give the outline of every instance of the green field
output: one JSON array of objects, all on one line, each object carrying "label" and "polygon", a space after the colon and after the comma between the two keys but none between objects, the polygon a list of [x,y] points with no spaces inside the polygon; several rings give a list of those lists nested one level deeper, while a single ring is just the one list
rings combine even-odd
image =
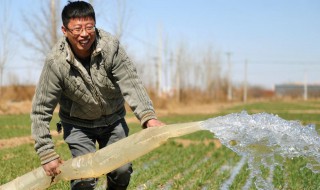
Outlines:
[{"label": "green field", "polygon": [[[219,189],[224,182],[228,180],[234,168],[242,158],[224,146],[220,146],[214,139],[214,135],[206,131],[203,131],[170,140],[160,147],[138,159],[133,161],[134,172],[128,189],[188,189],[192,190],[197,189]],[[290,120],[299,120],[304,124],[312,123],[317,125],[317,131],[320,132],[320,118],[319,114],[320,106],[320,101],[295,101],[289,102],[269,101],[267,102],[250,103],[227,108],[216,114],[202,115],[197,114],[191,115],[172,115],[163,117],[160,119],[168,124],[205,120],[217,116],[238,112],[245,110],[251,114],[253,113],[264,112],[276,114],[285,119]],[[0,149],[0,184],[6,183],[40,166],[40,162],[33,149],[33,144],[26,144],[11,148]],[[275,167],[274,171],[274,175],[272,180],[275,188],[280,189],[292,189],[296,190],[305,189],[320,189],[320,173],[316,174],[305,168],[306,162],[303,158],[287,159],[287,163],[283,168]],[[0,116],[0,129],[1,127],[0,139],[25,136],[30,135],[30,124],[29,115],[6,116]],[[241,189],[245,184],[249,174],[248,166],[244,165],[230,186],[230,189]],[[65,143],[63,143],[62,135],[54,136],[57,152],[66,160],[70,158],[70,154]],[[69,189],[69,182],[59,182],[48,189],[55,190],[65,190]],[[140,126],[136,123],[129,123],[130,129],[130,135],[141,130]],[[267,177],[269,173],[267,169],[262,168],[263,176]],[[56,114],[52,123],[52,130],[54,130],[54,124],[58,119]],[[104,177],[102,176],[100,182],[102,186]],[[251,189],[256,189],[252,184]],[[189,142],[185,144],[181,142]]]}]

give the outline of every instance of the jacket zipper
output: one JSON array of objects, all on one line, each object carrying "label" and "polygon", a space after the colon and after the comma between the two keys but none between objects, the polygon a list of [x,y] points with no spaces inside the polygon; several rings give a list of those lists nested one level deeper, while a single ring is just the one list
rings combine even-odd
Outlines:
[{"label": "jacket zipper", "polygon": [[90,74],[89,74],[92,84],[93,85],[91,85],[93,89],[96,96],[96,97],[101,109],[101,112],[104,113],[104,111],[103,107],[102,102],[99,96],[95,86],[96,86],[96,85],[93,79],[92,78],[91,74],[92,60],[94,59],[95,55],[96,54],[92,54],[90,61],[90,65],[89,68]]},{"label": "jacket zipper", "polygon": [[[103,112],[103,107],[102,102],[95,87],[95,84],[91,76],[92,75],[89,75],[92,83],[89,83],[89,84],[93,91],[93,97],[98,103],[100,107],[101,113]],[[85,77],[82,72],[79,68],[72,64],[69,65],[71,65],[79,72],[81,76],[84,80],[85,83],[85,80],[86,82]],[[92,64],[91,63],[91,59],[90,62],[90,66],[89,70],[90,69]]]}]

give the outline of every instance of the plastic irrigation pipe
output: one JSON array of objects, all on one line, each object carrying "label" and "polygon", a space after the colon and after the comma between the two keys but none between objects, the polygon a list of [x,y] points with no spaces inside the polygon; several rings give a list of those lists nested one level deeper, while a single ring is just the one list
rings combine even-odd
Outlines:
[{"label": "plastic irrigation pipe", "polygon": [[191,122],[189,123],[175,124],[158,127],[154,127],[145,129],[128,137],[97,151],[97,152],[89,154],[65,161],[59,168],[62,172],[53,179],[45,174],[44,170],[40,167],[5,184],[0,186],[0,190],[41,190],[45,189],[61,180],[68,180],[84,178],[98,177],[111,171],[151,151],[166,142],[169,138],[181,136],[201,130],[203,130],[200,126],[200,122]]}]

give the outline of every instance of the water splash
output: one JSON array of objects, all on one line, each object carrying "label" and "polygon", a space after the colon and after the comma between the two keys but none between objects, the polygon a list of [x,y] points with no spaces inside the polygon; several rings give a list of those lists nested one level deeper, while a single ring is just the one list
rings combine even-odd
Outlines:
[{"label": "water splash", "polygon": [[238,163],[233,169],[231,175],[228,180],[223,183],[221,187],[221,190],[225,190],[229,189],[230,186],[235,179],[236,177],[239,173],[241,169],[245,164],[247,162],[247,158],[246,157],[242,157],[240,161]]},{"label": "water splash", "polygon": [[[250,115],[244,111],[240,113],[235,113],[210,119],[202,122],[201,127],[214,133],[217,138],[226,146],[241,156],[248,158],[248,166],[251,172],[244,189],[250,189],[252,179],[255,179],[255,184],[258,189],[274,189],[272,182],[273,176],[273,171],[275,166],[282,166],[287,158],[304,157],[307,161],[306,167],[313,171],[315,173],[320,173],[320,137],[317,132],[314,125],[303,125],[298,121],[287,121],[275,115],[266,113],[261,113]],[[269,175],[266,180],[262,177],[261,166],[269,168]]]}]

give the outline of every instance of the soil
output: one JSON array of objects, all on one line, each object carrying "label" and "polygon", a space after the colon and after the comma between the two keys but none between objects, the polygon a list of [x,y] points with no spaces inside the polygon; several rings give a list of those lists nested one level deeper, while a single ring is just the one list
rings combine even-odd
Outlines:
[{"label": "soil", "polygon": [[202,141],[197,141],[186,139],[181,139],[177,138],[179,139],[175,139],[175,142],[182,145],[183,147],[187,147],[191,145],[196,145],[202,143],[207,146],[211,143],[213,143],[214,144],[216,149],[220,148],[222,146],[221,142],[217,139],[206,139],[205,141],[201,142]]},{"label": "soil", "polygon": [[32,137],[30,136],[26,136],[28,137],[16,137],[8,139],[0,139],[0,149],[8,148],[18,146],[24,144],[29,144],[33,143]]},{"label": "soil", "polygon": [[19,102],[11,101],[0,101],[0,115],[11,115],[26,114],[30,113],[31,109],[31,104],[33,103],[29,100],[24,100],[26,101],[17,101]]}]

